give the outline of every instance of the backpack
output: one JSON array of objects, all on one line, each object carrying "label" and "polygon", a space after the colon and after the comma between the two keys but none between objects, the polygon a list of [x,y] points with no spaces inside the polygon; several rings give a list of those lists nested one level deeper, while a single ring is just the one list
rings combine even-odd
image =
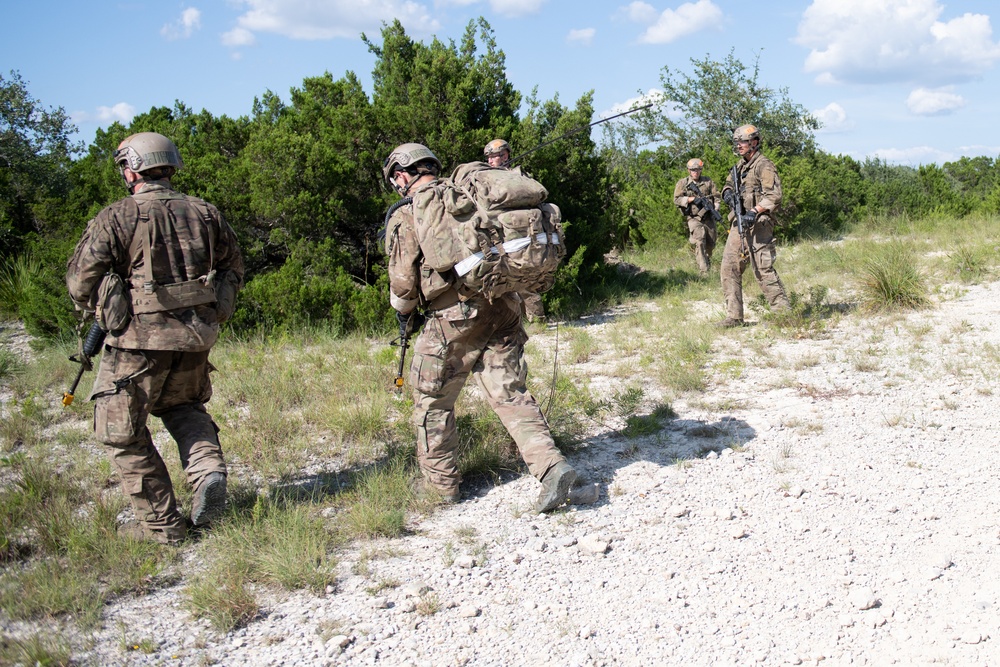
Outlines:
[{"label": "backpack", "polygon": [[418,241],[426,264],[439,273],[453,272],[455,287],[464,298],[480,293],[490,301],[510,292],[545,292],[553,286],[556,270],[567,252],[559,208],[544,201],[548,193],[542,185],[519,170],[495,169],[481,161],[459,165],[448,180],[438,182],[414,195],[413,206]]}]

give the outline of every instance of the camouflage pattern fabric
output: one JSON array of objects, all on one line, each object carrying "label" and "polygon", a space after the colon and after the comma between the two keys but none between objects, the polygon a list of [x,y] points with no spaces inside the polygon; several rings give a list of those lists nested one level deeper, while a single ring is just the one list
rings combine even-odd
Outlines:
[{"label": "camouflage pattern fabric", "polygon": [[689,242],[694,248],[696,264],[702,275],[709,273],[711,257],[717,242],[716,223],[708,209],[692,203],[688,204],[686,200],[694,194],[688,189],[688,184],[692,183],[704,197],[711,200],[717,211],[722,197],[712,180],[704,176],[696,179],[686,176],[676,183],[673,197],[674,203],[685,217],[689,231]]},{"label": "camouflage pattern fabric", "polygon": [[548,425],[535,399],[526,387],[527,370],[523,349],[528,337],[521,323],[520,305],[513,296],[506,296],[491,304],[482,300],[459,303],[449,308],[431,313],[415,343],[410,375],[414,399],[413,421],[417,431],[417,456],[422,473],[430,484],[444,493],[453,492],[461,482],[457,452],[458,445],[454,409],[458,396],[470,373],[474,373],[484,396],[512,437],[531,474],[539,481],[548,470],[564,459],[553,442]]},{"label": "camouflage pattern fabric", "polygon": [[185,524],[177,508],[170,478],[146,426],[149,414],[159,417],[177,444],[181,462],[188,482],[195,488],[212,472],[227,473],[217,428],[204,406],[211,396],[209,352],[140,351],[105,347],[91,398],[95,403],[94,429],[96,437],[109,447],[111,460],[121,475],[123,489],[130,499],[137,518],[146,530],[172,540],[183,539]]},{"label": "camouflage pattern fabric", "polygon": [[[773,212],[780,203],[782,195],[780,179],[773,163],[757,151],[750,160],[740,165],[743,187],[742,200],[744,211],[760,206],[768,211],[758,216],[748,235],[755,266],[755,277],[772,310],[788,308],[789,302],[785,289],[774,266],[776,251],[773,232],[775,223]],[[726,308],[727,318],[742,320],[744,313],[742,277],[751,258],[742,256],[743,245],[738,233],[737,227],[733,224],[724,248],[721,269],[721,279]],[[734,189],[731,170],[722,191]],[[734,213],[730,211],[729,218],[731,223],[735,223]]]},{"label": "camouflage pattern fabric", "polygon": [[[178,310],[133,314],[124,332],[107,337],[91,399],[95,404],[95,436],[110,448],[111,459],[121,475],[123,487],[146,534],[165,542],[183,539],[186,525],[177,508],[171,480],[146,426],[150,414],[159,417],[177,444],[187,480],[196,490],[211,472],[227,472],[216,427],[204,406],[211,396],[209,350],[218,336],[219,323],[231,313],[236,293],[243,283],[243,260],[234,234],[213,205],[171,190],[169,181],[146,182],[139,192],[104,209],[89,223],[68,264],[66,280],[70,295],[79,310],[93,311],[97,287],[109,271],[119,274],[131,290],[143,290],[145,262],[152,261],[154,279],[160,286],[197,279],[214,271],[220,314],[216,304],[208,303]],[[147,211],[152,236],[150,258],[145,256],[142,240],[137,237],[141,211]]]},{"label": "camouflage pattern fabric", "polygon": [[[108,271],[118,273],[132,290],[142,290],[145,279],[145,259],[141,242],[136,233],[140,216],[140,203],[148,205],[153,242],[153,273],[157,284],[165,285],[197,279],[215,269],[215,283],[235,291],[242,286],[244,266],[235,235],[216,208],[202,200],[184,195],[171,189],[168,181],[154,181],[146,184],[136,195],[122,199],[101,211],[88,225],[67,266],[67,285],[71,298],[78,309],[93,313],[98,285]],[[160,312],[135,315],[123,333],[109,336],[106,342],[110,346],[128,349],[204,351],[211,348],[218,336],[219,314],[213,304],[206,304],[174,312]]]},{"label": "camouflage pattern fabric", "polygon": [[503,296],[490,303],[480,296],[460,296],[447,276],[426,265],[417,237],[411,206],[396,209],[387,226],[386,242],[391,303],[396,310],[405,314],[420,306],[427,309],[427,321],[413,345],[410,374],[414,398],[413,420],[416,428],[418,464],[426,481],[445,496],[455,494],[461,479],[458,467],[454,405],[470,373],[475,373],[485,397],[511,434],[532,474],[539,479],[553,466],[564,459],[555,446],[541,410],[526,387],[527,367],[524,361],[523,348],[527,335],[521,323],[521,307],[515,294]]}]

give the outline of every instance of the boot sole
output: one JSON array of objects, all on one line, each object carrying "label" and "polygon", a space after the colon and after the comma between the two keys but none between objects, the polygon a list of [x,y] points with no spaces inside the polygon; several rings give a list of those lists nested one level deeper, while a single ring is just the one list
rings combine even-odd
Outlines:
[{"label": "boot sole", "polygon": [[549,495],[541,506],[535,509],[539,513],[545,513],[554,509],[568,499],[569,491],[578,476],[574,470],[570,470],[562,475],[557,482],[556,488],[555,492]]},{"label": "boot sole", "polygon": [[205,488],[199,491],[201,501],[196,510],[192,512],[191,521],[195,526],[204,526],[220,518],[225,511],[227,488],[227,481],[223,475],[216,479],[206,483]]}]

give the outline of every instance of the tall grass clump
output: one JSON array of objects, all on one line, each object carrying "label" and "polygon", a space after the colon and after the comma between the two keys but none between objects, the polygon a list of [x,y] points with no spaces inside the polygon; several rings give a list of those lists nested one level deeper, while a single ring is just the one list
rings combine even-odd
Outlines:
[{"label": "tall grass clump", "polygon": [[67,667],[75,663],[71,662],[71,648],[65,640],[48,632],[42,631],[25,638],[19,638],[0,635],[0,664],[7,665],[22,665],[36,667]]},{"label": "tall grass clump", "polygon": [[981,282],[990,276],[996,258],[996,248],[990,244],[964,244],[955,248],[948,257],[948,263],[951,270],[963,283],[975,284]]},{"label": "tall grass clump", "polygon": [[148,591],[171,558],[170,552],[159,545],[118,538],[116,534],[117,516],[125,502],[118,494],[108,501],[101,494],[102,480],[83,477],[75,468],[63,466],[58,472],[48,463],[25,456],[15,467],[19,479],[0,493],[0,561],[6,568],[0,582],[0,605],[13,619],[30,620],[70,614],[85,628],[96,624],[106,603],[122,593]]},{"label": "tall grass clump", "polygon": [[916,258],[912,250],[901,243],[893,242],[885,244],[873,244],[867,256],[863,259],[860,269],[860,306],[869,312],[888,312],[923,308],[929,303],[928,288],[924,277],[917,266]]}]

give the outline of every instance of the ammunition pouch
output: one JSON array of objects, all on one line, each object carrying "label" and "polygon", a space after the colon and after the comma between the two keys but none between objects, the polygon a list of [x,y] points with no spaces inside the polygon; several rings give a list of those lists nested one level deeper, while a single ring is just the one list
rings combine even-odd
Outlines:
[{"label": "ammunition pouch", "polygon": [[128,291],[122,278],[114,272],[109,272],[102,280],[97,290],[97,298],[95,306],[95,320],[100,328],[115,335],[119,334],[127,328],[132,316]]},{"label": "ammunition pouch", "polygon": [[136,314],[181,310],[204,304],[215,303],[217,299],[215,289],[209,285],[207,276],[198,279],[166,285],[151,284],[147,282],[141,290],[132,289],[132,311]]}]

